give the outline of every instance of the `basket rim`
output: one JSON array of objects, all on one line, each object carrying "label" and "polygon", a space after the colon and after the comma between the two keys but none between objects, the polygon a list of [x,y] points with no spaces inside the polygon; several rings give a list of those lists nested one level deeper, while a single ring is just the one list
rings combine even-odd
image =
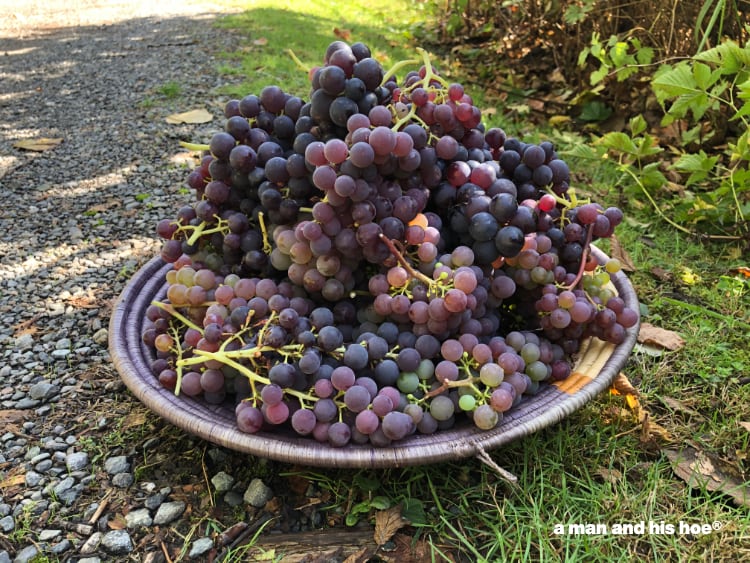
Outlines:
[{"label": "basket rim", "polygon": [[[377,468],[423,465],[472,457],[484,451],[497,448],[557,423],[579,409],[608,388],[627,361],[636,342],[640,321],[626,331],[626,340],[617,346],[596,340],[589,353],[595,353],[601,367],[594,377],[583,373],[583,383],[572,391],[564,391],[553,385],[544,385],[538,394],[525,400],[505,414],[498,426],[489,431],[482,431],[470,425],[439,431],[431,435],[415,434],[387,447],[350,444],[343,448],[335,448],[312,439],[279,432],[242,433],[225,414],[226,407],[210,405],[199,400],[174,396],[173,392],[162,387],[151,373],[149,352],[140,340],[146,307],[165,290],[165,274],[172,266],[156,256],[135,273],[116,301],[109,327],[110,356],[122,380],[133,394],[150,409],[174,425],[198,437],[239,452],[293,464],[324,467]],[[612,283],[627,306],[639,311],[638,300],[633,287],[623,271],[611,275]],[[592,244],[591,252],[600,263],[608,256]]]}]

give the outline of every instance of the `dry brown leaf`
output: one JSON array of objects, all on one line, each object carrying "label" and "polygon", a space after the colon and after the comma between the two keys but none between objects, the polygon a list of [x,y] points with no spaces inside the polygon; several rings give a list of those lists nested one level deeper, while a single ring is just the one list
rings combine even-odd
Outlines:
[{"label": "dry brown leaf", "polygon": [[630,395],[639,396],[639,392],[632,384],[627,377],[623,372],[619,372],[617,376],[613,380],[612,386],[619,394],[626,395]]},{"label": "dry brown leaf", "polygon": [[711,491],[719,491],[730,496],[738,506],[750,507],[750,487],[743,481],[737,468],[717,457],[691,447],[687,447],[680,451],[668,449],[662,450],[671,462],[673,470],[677,476],[684,480],[691,487],[704,487]]},{"label": "dry brown leaf", "polygon": [[123,515],[118,513],[112,519],[107,522],[108,527],[113,530],[121,530],[126,528],[127,526],[125,518]]},{"label": "dry brown leaf", "polygon": [[264,46],[268,43],[268,39],[264,37],[262,37],[252,41],[253,45],[260,46]]},{"label": "dry brown leaf", "polygon": [[652,421],[650,413],[644,409],[641,409],[639,417],[641,422],[641,442],[650,442],[657,438],[669,442],[673,441],[671,435],[667,429],[657,423]]},{"label": "dry brown leaf", "polygon": [[652,267],[650,271],[652,275],[662,282],[668,282],[672,281],[673,277],[672,273],[658,266],[654,266],[656,267]]},{"label": "dry brown leaf", "polygon": [[7,478],[0,482],[0,490],[9,488],[14,486],[21,485],[25,483],[25,474],[17,474],[19,475],[14,475]]},{"label": "dry brown leaf", "polygon": [[749,432],[750,432],[750,422],[741,421],[737,423],[743,428]]},{"label": "dry brown leaf", "polygon": [[7,424],[24,421],[25,419],[25,410],[7,409],[9,410],[0,410],[0,426],[4,426]]},{"label": "dry brown leaf", "polygon": [[344,41],[349,42],[351,38],[351,30],[347,29],[343,29],[335,27],[333,30],[334,35]]},{"label": "dry brown leaf", "polygon": [[630,256],[620,243],[619,239],[614,234],[610,236],[610,254],[611,258],[615,258],[620,261],[622,270],[630,272],[636,271],[636,268]]},{"label": "dry brown leaf", "polygon": [[676,332],[660,328],[646,322],[641,324],[637,340],[641,343],[648,345],[655,345],[673,351],[680,349],[685,345],[685,340]]},{"label": "dry brown leaf", "polygon": [[373,554],[371,549],[367,547],[364,547],[348,556],[344,561],[344,563],[366,563],[371,560]]},{"label": "dry brown leaf", "polygon": [[623,476],[621,471],[616,469],[612,469],[601,467],[596,470],[596,473],[603,478],[606,483],[614,484],[621,480]]},{"label": "dry brown leaf", "polygon": [[661,396],[660,399],[663,403],[673,410],[677,412],[682,412],[689,415],[694,416],[700,417],[701,415],[699,412],[689,407],[682,402],[678,400],[668,396]]},{"label": "dry brown leaf", "polygon": [[385,510],[378,511],[375,516],[374,542],[379,546],[384,544],[391,539],[400,528],[404,527],[408,523],[402,518],[401,511],[401,504]]},{"label": "dry brown leaf", "polygon": [[28,151],[41,152],[49,150],[62,143],[63,138],[49,138],[40,137],[40,138],[20,140],[13,143],[13,147]]},{"label": "dry brown leaf", "polygon": [[184,112],[173,114],[166,117],[165,121],[170,124],[181,124],[185,123],[190,124],[196,124],[207,123],[213,120],[213,115],[205,109],[195,109]]}]

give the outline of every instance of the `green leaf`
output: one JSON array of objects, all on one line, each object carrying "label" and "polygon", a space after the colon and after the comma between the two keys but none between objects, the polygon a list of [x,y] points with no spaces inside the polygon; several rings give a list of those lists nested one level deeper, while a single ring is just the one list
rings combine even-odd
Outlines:
[{"label": "green leaf", "polygon": [[697,89],[695,80],[690,65],[684,61],[670,68],[663,68],[657,71],[651,84],[658,101],[663,104],[665,100],[688,94],[695,94]]},{"label": "green leaf", "polygon": [[391,502],[389,498],[384,496],[374,496],[369,503],[372,508],[379,510],[383,510],[391,507]]},{"label": "green leaf", "polygon": [[629,124],[629,128],[633,137],[637,136],[644,132],[647,127],[647,123],[642,115],[638,114],[630,120]]},{"label": "green leaf", "polygon": [[654,49],[650,47],[640,47],[636,52],[635,57],[638,63],[642,65],[646,65],[650,64],[653,60],[654,54]]},{"label": "green leaf", "polygon": [[[711,68],[704,63],[696,62],[693,66],[693,77],[698,88],[706,90],[712,85],[712,75]],[[718,74],[714,79],[718,78]]]},{"label": "green leaf", "polygon": [[604,135],[598,142],[609,149],[630,155],[635,156],[638,154],[638,150],[632,138],[625,133],[621,132],[611,132]]},{"label": "green leaf", "polygon": [[641,172],[641,180],[644,186],[654,188],[660,188],[667,183],[667,181],[664,175],[659,169],[660,164],[658,161],[644,166]]},{"label": "green leaf", "polygon": [[698,154],[691,154],[687,153],[682,155],[670,168],[677,170],[681,172],[690,173],[690,175],[684,185],[689,186],[695,183],[700,182],[707,178],[709,174],[714,168],[719,157],[717,156],[710,157],[701,149]]},{"label": "green leaf", "polygon": [[634,61],[633,57],[628,55],[628,51],[629,47],[626,42],[619,41],[614,45],[610,51],[609,55],[613,62],[617,66],[622,66],[630,63]]},{"label": "green leaf", "polygon": [[609,70],[606,66],[602,66],[596,70],[591,72],[590,77],[590,82],[593,86],[604,80],[608,74]]},{"label": "green leaf", "polygon": [[611,115],[612,109],[603,102],[599,100],[595,100],[588,103],[584,104],[580,116],[579,116],[581,120],[591,122],[598,122],[603,121]]},{"label": "green leaf", "polygon": [[425,526],[429,523],[424,508],[422,501],[418,499],[408,498],[403,500],[401,515],[405,519],[413,526]]}]

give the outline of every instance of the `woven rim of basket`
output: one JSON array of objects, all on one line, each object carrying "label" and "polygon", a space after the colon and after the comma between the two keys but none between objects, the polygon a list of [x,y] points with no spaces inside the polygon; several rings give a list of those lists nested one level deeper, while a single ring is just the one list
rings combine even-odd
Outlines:
[{"label": "woven rim of basket", "polygon": [[[150,370],[152,352],[142,343],[141,336],[148,306],[155,299],[163,299],[166,291],[165,274],[172,267],[156,256],[134,275],[118,299],[110,322],[109,343],[111,358],[122,379],[131,392],[150,409],[178,427],[212,443],[237,451],[288,463],[325,467],[356,467],[379,468],[429,464],[475,456],[481,452],[499,447],[561,421],[607,389],[627,361],[635,344],[639,323],[627,330],[625,342],[617,346],[592,339],[585,342],[570,377],[562,382],[543,386],[538,394],[528,398],[505,414],[498,426],[490,431],[479,430],[469,423],[429,435],[415,434],[388,447],[380,448],[350,444],[343,448],[337,448],[286,432],[265,432],[246,434],[236,428],[233,406],[229,405],[211,405],[200,400],[175,396],[173,392],[161,386]],[[629,308],[639,311],[637,296],[625,273],[612,274],[612,283]],[[607,255],[592,246],[592,253],[601,263]]]}]

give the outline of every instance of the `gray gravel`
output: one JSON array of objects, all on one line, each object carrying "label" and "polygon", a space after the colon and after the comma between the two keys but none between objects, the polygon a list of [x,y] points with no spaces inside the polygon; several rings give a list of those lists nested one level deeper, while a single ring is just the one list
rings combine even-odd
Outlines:
[{"label": "gray gravel", "polygon": [[[0,255],[0,483],[0,563],[30,561],[41,552],[52,561],[160,561],[152,543],[139,541],[158,527],[181,526],[183,531],[168,540],[189,537],[190,518],[182,481],[168,472],[178,464],[180,452],[195,445],[190,441],[162,448],[156,438],[147,436],[137,445],[103,439],[115,435],[120,421],[135,417],[132,427],[143,425],[144,410],[123,388],[107,351],[107,329],[111,307],[132,273],[159,251],[153,229],[160,218],[171,217],[186,198],[181,188],[194,158],[178,148],[178,140],[206,140],[223,125],[221,112],[226,98],[218,92],[226,79],[217,72],[219,51],[236,49],[235,38],[210,26],[211,19],[230,9],[199,0],[149,2],[105,0],[0,2],[3,16],[0,28],[0,187],[2,191]],[[212,484],[235,505],[245,488],[252,506],[263,506],[274,494],[261,479],[242,481],[218,447],[207,452],[214,467]],[[201,125],[166,125],[165,115],[197,108],[209,109],[216,119]],[[19,140],[62,138],[60,145],[42,152],[23,151],[13,146]],[[195,559],[212,549],[213,539],[202,538],[185,547]],[[158,90],[170,81],[180,85],[180,96],[167,99]],[[199,469],[192,467],[187,482],[204,483]],[[160,463],[165,467],[143,477],[137,471]]]}]

